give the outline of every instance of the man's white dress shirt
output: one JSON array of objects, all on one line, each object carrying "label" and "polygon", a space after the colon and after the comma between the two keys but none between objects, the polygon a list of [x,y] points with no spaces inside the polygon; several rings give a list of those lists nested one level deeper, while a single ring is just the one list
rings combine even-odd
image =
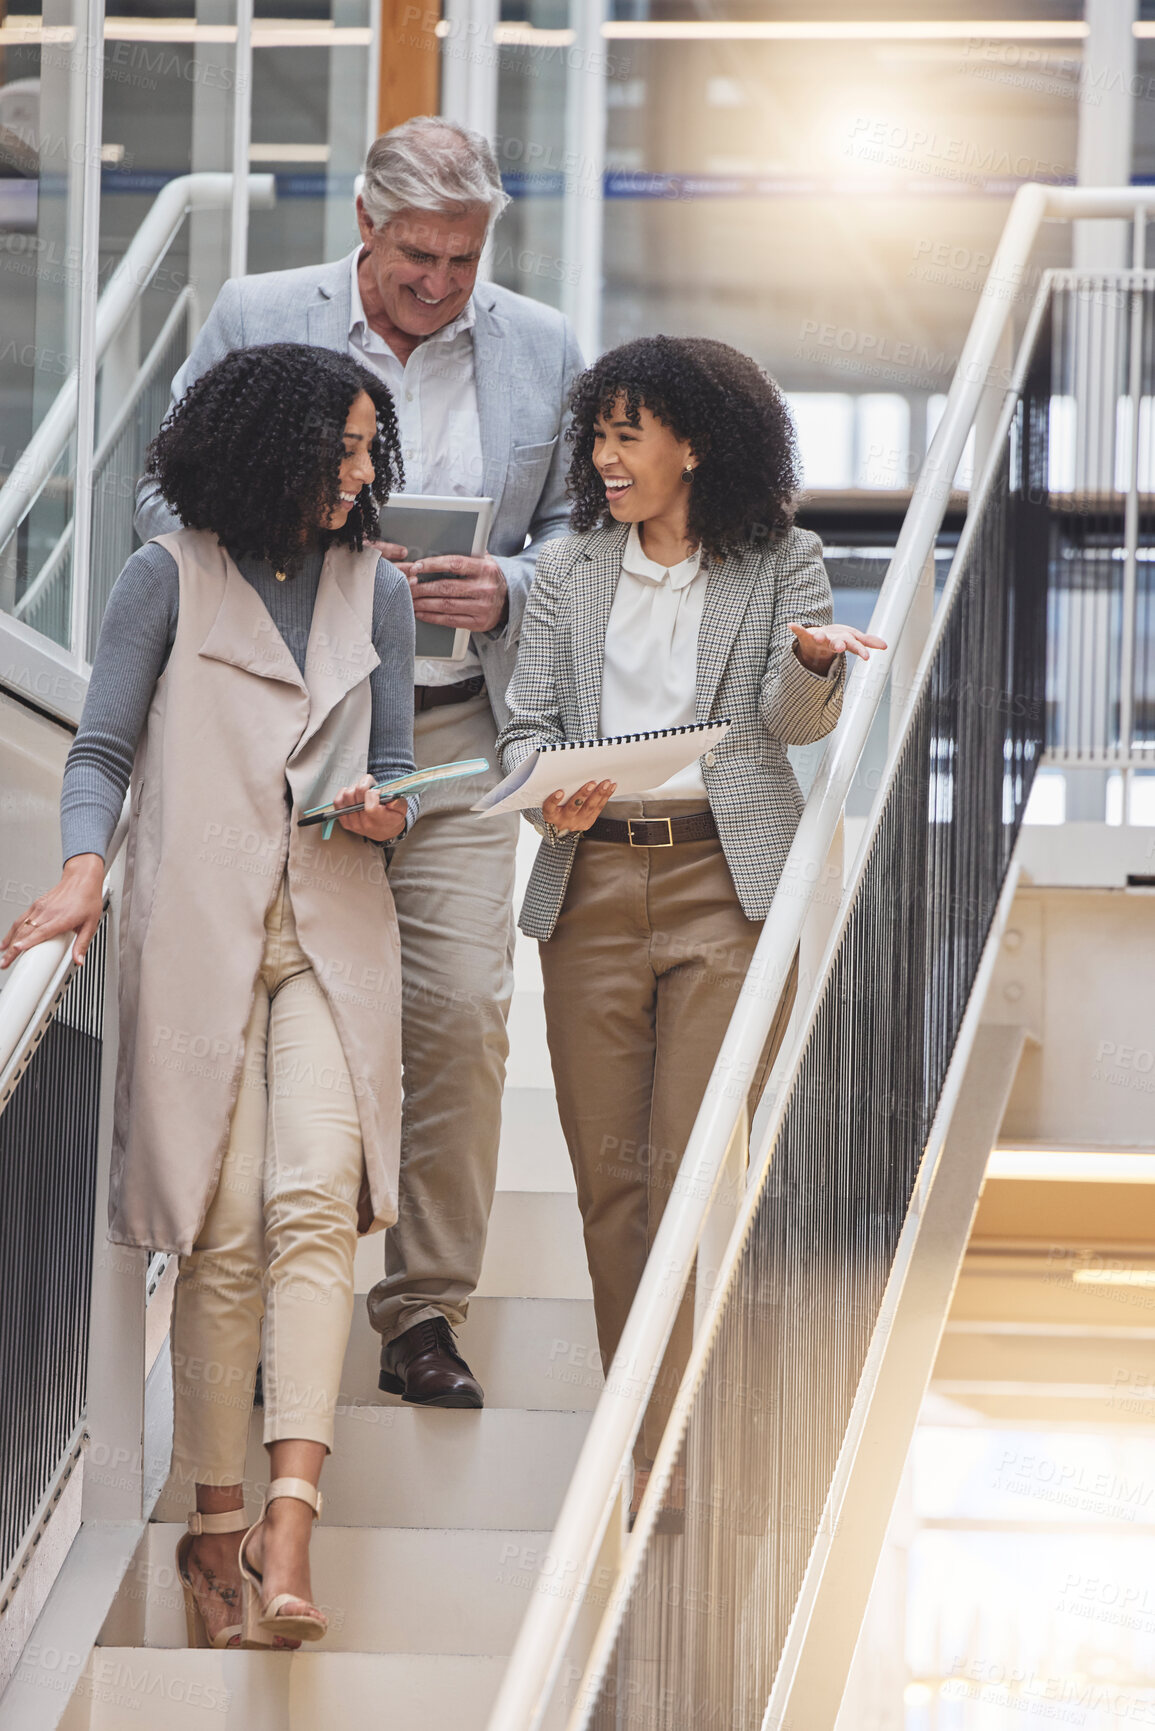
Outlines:
[{"label": "man's white dress shirt", "polygon": [[[392,394],[399,425],[408,494],[481,496],[483,484],[483,466],[472,335],[475,318],[472,297],[457,319],[420,342],[404,365],[383,337],[369,327],[358,288],[359,251],[352,258],[352,291],[348,350],[351,355],[381,378]],[[473,647],[459,663],[419,658],[415,665],[415,683],[429,685],[449,684],[475,677],[482,671],[480,661]]]},{"label": "man's white dress shirt", "polygon": [[[606,631],[599,729],[603,738],[694,723],[698,638],[708,579],[699,551],[669,569],[646,556],[637,524],[631,525]],[[707,796],[698,758],[655,790],[649,796],[679,799]]]}]

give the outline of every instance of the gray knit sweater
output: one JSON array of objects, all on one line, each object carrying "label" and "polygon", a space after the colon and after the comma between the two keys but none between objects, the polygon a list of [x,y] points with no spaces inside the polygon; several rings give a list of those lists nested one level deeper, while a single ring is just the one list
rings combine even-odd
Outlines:
[{"label": "gray knit sweater", "polygon": [[[156,685],[174,643],[179,605],[177,562],[163,547],[151,541],[130,556],[113,589],[107,607],[80,726],[65,766],[61,803],[63,859],[87,852],[105,856],[126,795],[138,743]],[[370,675],[372,720],[367,769],[379,781],[413,772],[413,691],[414,621],[408,586],[402,574],[382,558],[377,567],[371,636],[381,664]],[[279,583],[269,563],[243,557],[236,563],[261,598],[302,673],[323,558],[319,550],[305,557],[288,580]],[[410,824],[417,816],[417,799],[409,798]]]}]

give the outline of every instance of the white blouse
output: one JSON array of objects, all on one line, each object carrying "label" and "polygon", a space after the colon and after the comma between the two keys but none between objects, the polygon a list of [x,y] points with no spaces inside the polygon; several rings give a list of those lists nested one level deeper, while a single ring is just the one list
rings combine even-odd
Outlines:
[{"label": "white blouse", "polygon": [[[699,551],[668,570],[644,553],[637,524],[630,528],[606,632],[601,696],[600,733],[604,737],[679,726],[696,721],[695,703],[698,637],[708,579]],[[707,795],[698,759],[649,793],[653,796],[683,799]]]},{"label": "white blouse", "polygon": [[[351,308],[348,343],[349,353],[383,380],[392,395],[401,437],[407,494],[480,496],[483,490],[483,459],[475,373],[473,335],[475,316],[472,298],[454,321],[422,340],[404,365],[389,345],[368,323],[359,292],[359,248],[352,256]],[[480,675],[481,663],[472,642],[462,661],[416,658],[415,682],[426,686],[456,683]],[[402,503],[404,492],[393,497]]]}]

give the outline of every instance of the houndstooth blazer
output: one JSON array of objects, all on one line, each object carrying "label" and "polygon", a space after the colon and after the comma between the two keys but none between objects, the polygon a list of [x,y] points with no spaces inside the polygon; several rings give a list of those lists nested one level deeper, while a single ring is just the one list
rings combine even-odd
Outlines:
[{"label": "houndstooth blazer", "polygon": [[[832,621],[832,598],[817,535],[795,528],[779,541],[711,562],[698,640],[696,720],[730,719],[733,724],[725,739],[701,761],[708,800],[742,907],[753,921],[766,918],[801,812],[802,796],[784,748],[813,742],[832,731],[840,714],[846,659],[840,655],[826,677],[809,672],[794,654],[789,622],[821,626]],[[542,547],[523,621],[516,669],[506,697],[511,716],[496,742],[507,774],[543,742],[598,737],[605,635],[629,529],[618,526],[559,538]],[[527,935],[546,941],[552,934],[563,904],[580,835],[549,834],[542,840],[518,924]]]}]

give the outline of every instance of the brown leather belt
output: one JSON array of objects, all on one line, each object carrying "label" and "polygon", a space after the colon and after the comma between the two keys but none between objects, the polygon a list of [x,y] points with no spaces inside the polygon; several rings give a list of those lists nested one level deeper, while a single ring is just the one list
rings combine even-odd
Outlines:
[{"label": "brown leather belt", "polygon": [[712,812],[705,811],[669,818],[644,817],[621,820],[599,817],[585,834],[591,840],[627,844],[636,847],[666,847],[681,843],[714,839],[718,835]]},{"label": "brown leather belt", "polygon": [[414,713],[445,705],[463,703],[479,696],[485,689],[485,680],[483,674],[462,681],[445,685],[415,685],[414,690]]}]

